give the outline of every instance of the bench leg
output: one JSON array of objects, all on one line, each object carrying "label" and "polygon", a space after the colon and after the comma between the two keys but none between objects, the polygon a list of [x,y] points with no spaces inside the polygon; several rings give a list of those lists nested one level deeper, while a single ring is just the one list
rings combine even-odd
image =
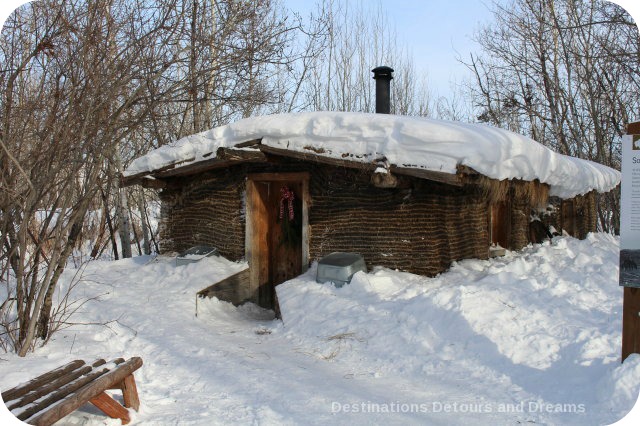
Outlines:
[{"label": "bench leg", "polygon": [[112,418],[117,418],[121,419],[123,425],[130,423],[130,418],[128,410],[110,396],[104,392],[103,392],[89,401],[107,415]]},{"label": "bench leg", "polygon": [[139,403],[139,399],[135,380],[133,374],[131,374],[124,379],[121,384],[121,388],[123,396],[124,402],[124,406],[128,408],[132,408],[138,412],[140,401]]}]

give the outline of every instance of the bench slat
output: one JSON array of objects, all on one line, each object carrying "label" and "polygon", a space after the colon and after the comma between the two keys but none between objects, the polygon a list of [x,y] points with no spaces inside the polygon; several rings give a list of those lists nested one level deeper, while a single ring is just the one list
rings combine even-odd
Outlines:
[{"label": "bench slat", "polygon": [[24,395],[42,385],[54,380],[59,377],[85,365],[85,361],[81,360],[75,360],[67,364],[49,372],[43,374],[29,381],[1,393],[1,395],[4,402],[7,403]]},{"label": "bench slat", "polygon": [[50,406],[51,402],[25,419],[19,418],[33,425],[49,425],[74,411],[88,401],[96,397],[114,385],[119,384],[136,370],[141,367],[143,363],[141,357],[133,357],[107,371],[100,371],[97,376],[86,376],[90,380],[84,382],[82,387],[73,386],[75,389],[71,392],[67,392],[65,398]]},{"label": "bench slat", "polygon": [[92,371],[91,366],[83,366],[83,367],[59,378],[43,386],[39,387],[28,393],[21,398],[6,404],[7,408],[11,411],[24,406],[35,401],[57,389]]},{"label": "bench slat", "polygon": [[104,367],[103,368],[95,369],[83,376],[82,376],[51,393],[47,396],[36,401],[26,409],[16,415],[17,418],[24,421],[28,419],[41,411],[45,411],[52,405],[73,394],[74,392],[108,372],[108,368]]},{"label": "bench slat", "polygon": [[17,408],[22,407],[39,399],[48,394],[53,393],[56,389],[60,389],[74,381],[80,377],[91,372],[93,368],[106,364],[106,363],[103,359],[95,361],[92,365],[86,365],[80,368],[70,372],[58,378],[31,391],[21,398],[15,401],[6,404],[9,410],[13,410]]}]

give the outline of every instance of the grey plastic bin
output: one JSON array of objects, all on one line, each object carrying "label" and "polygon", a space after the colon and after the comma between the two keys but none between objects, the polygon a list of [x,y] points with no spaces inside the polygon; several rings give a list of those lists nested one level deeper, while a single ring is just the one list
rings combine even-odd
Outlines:
[{"label": "grey plastic bin", "polygon": [[210,246],[194,246],[183,252],[179,254],[176,258],[176,266],[180,266],[188,264],[197,262],[206,257],[214,256],[218,256],[218,249]]},{"label": "grey plastic bin", "polygon": [[335,252],[326,256],[319,260],[316,277],[316,281],[319,283],[333,282],[336,287],[341,287],[350,282],[352,277],[356,272],[360,271],[367,272],[366,265],[362,255],[354,253]]}]

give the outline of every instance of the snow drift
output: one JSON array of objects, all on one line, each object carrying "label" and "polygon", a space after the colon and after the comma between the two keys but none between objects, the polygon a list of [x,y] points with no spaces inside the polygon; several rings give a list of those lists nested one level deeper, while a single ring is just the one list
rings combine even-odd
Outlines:
[{"label": "snow drift", "polygon": [[[126,260],[89,262],[81,273],[83,282],[75,288],[74,297],[88,301],[73,318],[75,325],[55,335],[52,342],[25,358],[5,353],[0,360],[1,389],[6,389],[71,360],[141,356],[145,365],[135,374],[141,401],[140,412],[132,414],[134,424],[344,424],[534,424],[593,425],[609,424],[623,417],[637,400],[640,383],[640,356],[633,355],[620,365],[620,344],[622,289],[617,284],[619,239],[605,234],[590,234],[585,240],[563,237],[491,260],[467,260],[454,264],[449,272],[430,278],[379,268],[355,275],[352,283],[341,288],[315,282],[314,269],[277,287],[284,321],[275,320],[272,313],[249,303],[238,308],[216,299],[201,300],[195,317],[195,292],[247,266],[215,257],[178,267],[173,259],[140,257]],[[66,424],[119,424],[87,406],[64,419]],[[64,287],[76,271],[69,268],[61,279]]]}]

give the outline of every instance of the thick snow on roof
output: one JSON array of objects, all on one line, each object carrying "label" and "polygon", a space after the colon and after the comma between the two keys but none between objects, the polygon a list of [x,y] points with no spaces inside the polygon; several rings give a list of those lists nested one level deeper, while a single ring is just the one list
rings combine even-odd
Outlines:
[{"label": "thick snow on roof", "polygon": [[524,136],[486,125],[445,121],[413,117],[379,114],[335,112],[310,112],[253,117],[183,138],[173,143],[161,147],[133,161],[124,174],[130,176],[153,171],[178,163],[182,166],[209,159],[221,147],[232,147],[239,143],[259,139],[267,146],[329,157],[371,163],[383,157],[392,165],[455,174],[457,165],[467,166],[488,177],[500,180],[507,179],[539,180],[550,185],[550,194],[568,198],[591,191],[606,192],[614,188],[620,181],[620,173],[604,165],[559,154]]}]

